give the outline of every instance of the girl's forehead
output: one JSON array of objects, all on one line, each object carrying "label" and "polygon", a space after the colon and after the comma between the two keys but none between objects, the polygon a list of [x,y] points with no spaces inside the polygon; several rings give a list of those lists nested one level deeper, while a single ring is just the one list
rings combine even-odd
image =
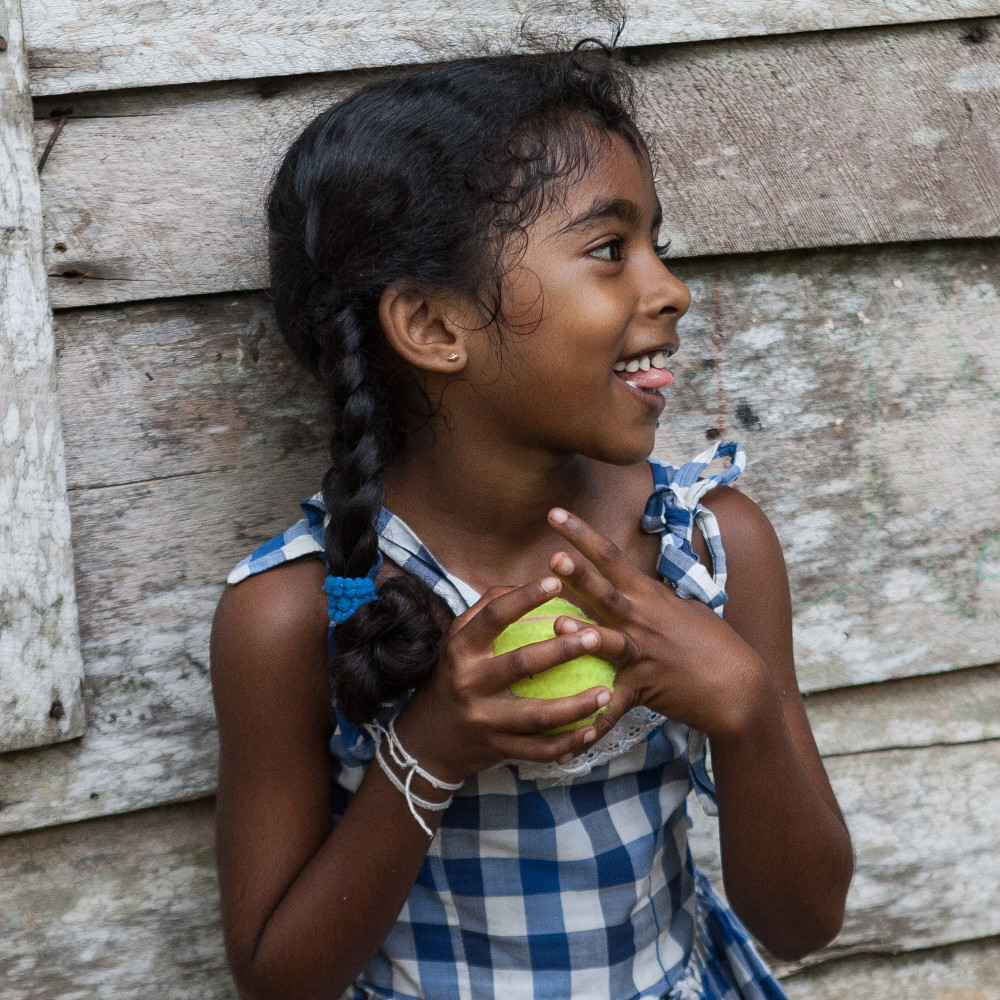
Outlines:
[{"label": "girl's forehead", "polygon": [[596,151],[584,171],[578,176],[563,182],[553,190],[544,210],[539,217],[537,228],[545,230],[579,228],[602,216],[611,215],[624,216],[623,221],[638,223],[643,216],[654,216],[659,208],[651,165],[645,154],[634,150],[620,137],[614,137],[611,144]]}]

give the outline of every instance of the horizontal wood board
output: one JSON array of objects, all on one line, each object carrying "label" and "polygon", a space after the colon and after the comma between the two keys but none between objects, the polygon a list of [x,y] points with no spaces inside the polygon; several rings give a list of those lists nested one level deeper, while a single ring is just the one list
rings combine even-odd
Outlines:
[{"label": "horizontal wood board", "polygon": [[[971,34],[967,22],[814,33],[635,50],[637,82],[647,104],[642,121],[658,149],[665,232],[679,256],[924,239],[998,235],[1000,222],[1000,33],[995,17]],[[55,308],[263,287],[262,203],[269,178],[288,143],[312,117],[370,77],[346,74],[73,97],[36,101],[38,143],[41,148],[68,107],[72,110],[42,174],[46,263]]]},{"label": "horizontal wood board", "polygon": [[[82,995],[144,998],[161,991],[172,998],[236,997],[223,958],[214,857],[212,800],[203,801],[6,837],[0,857],[0,974],[4,974],[5,1000],[68,1000]],[[1000,847],[996,817],[985,808],[997,762],[997,742],[962,747],[876,754],[830,762],[831,778],[847,810],[860,856],[843,939],[818,955],[804,972],[782,969],[791,1000],[819,1000],[852,995],[860,988],[897,1000],[996,1000],[997,938],[988,935],[997,922],[994,891]],[[886,957],[884,951],[970,933],[985,939]],[[844,948],[868,948],[876,955],[843,957]],[[893,876],[892,893],[884,880]],[[909,786],[916,775],[921,787]]]},{"label": "horizontal wood board", "polygon": [[791,1000],[843,1000],[847,997],[866,996],[896,1000],[1000,1000],[1000,938],[991,938],[914,952],[857,956],[827,962],[784,977],[782,984]]},{"label": "horizontal wood board", "polygon": [[41,250],[41,207],[38,177],[33,157],[32,113],[18,0],[0,0],[0,32],[6,39],[0,55],[0,753],[76,737],[83,732],[85,722],[70,533],[58,399],[56,393],[52,320]]},{"label": "horizontal wood board", "polygon": [[27,835],[4,838],[0,858],[0,968],[4,1000],[106,1000],[147,1000],[158,995],[176,1000],[237,1000],[237,991],[229,975],[224,954],[214,852],[214,812],[211,800],[84,824],[73,824]]},{"label": "horizontal wood board", "polygon": [[[562,36],[569,41],[595,34],[610,39],[610,32],[592,3],[569,1],[556,6],[477,0],[455,3],[409,2],[402,8],[385,0],[364,0],[349,9],[285,0],[263,6],[242,0],[216,6],[202,4],[154,6],[135,0],[110,6],[103,0],[22,0],[27,24],[32,93],[42,95],[241,78],[338,71],[367,67],[429,62],[533,47],[516,38],[517,26],[526,15],[528,27],[544,45]],[[623,45],[650,45],[732,37],[995,15],[1000,13],[999,0],[904,0],[875,4],[854,0],[789,0],[778,5],[761,0],[678,0],[667,7],[654,3],[629,3]]]},{"label": "horizontal wood board", "polygon": [[[843,929],[833,944],[805,961],[810,964],[843,954],[909,951],[1000,934],[999,880],[993,873],[1000,860],[1000,797],[996,795],[1000,740],[915,750],[888,750],[826,760],[826,769],[851,833],[856,862]],[[691,849],[695,860],[722,889],[716,821],[692,805]]]}]

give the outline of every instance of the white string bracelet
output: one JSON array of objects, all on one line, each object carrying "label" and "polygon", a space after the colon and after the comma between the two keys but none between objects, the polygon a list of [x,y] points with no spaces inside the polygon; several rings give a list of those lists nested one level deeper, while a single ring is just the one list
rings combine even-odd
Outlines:
[{"label": "white string bracelet", "polygon": [[[427,835],[432,838],[434,833],[416,810],[417,806],[432,811],[442,811],[448,808],[453,800],[453,793],[444,802],[434,802],[426,799],[414,792],[411,786],[414,775],[418,775],[434,788],[454,792],[461,788],[465,782],[449,783],[437,778],[421,767],[415,758],[404,748],[395,731],[394,720],[390,720],[386,729],[376,722],[366,727],[376,740],[377,746],[375,758],[382,770],[396,789],[404,795],[410,812]],[[385,759],[383,752],[383,743],[388,743],[390,759],[405,773],[405,780],[401,780]]]}]

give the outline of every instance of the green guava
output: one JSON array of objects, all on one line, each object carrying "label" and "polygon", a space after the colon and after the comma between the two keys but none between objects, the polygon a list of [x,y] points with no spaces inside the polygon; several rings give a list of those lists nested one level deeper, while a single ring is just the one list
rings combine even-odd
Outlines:
[{"label": "green guava", "polygon": [[[516,682],[509,688],[516,696],[549,699],[570,696],[596,686],[603,686],[613,691],[615,670],[611,663],[595,655],[588,653]],[[599,624],[584,614],[581,609],[564,599],[559,597],[551,599],[507,627],[494,641],[494,654],[499,655],[530,644],[555,637],[554,620],[562,614],[593,625]],[[605,709],[601,708],[591,716],[553,730],[553,734],[570,731],[592,723]]]}]

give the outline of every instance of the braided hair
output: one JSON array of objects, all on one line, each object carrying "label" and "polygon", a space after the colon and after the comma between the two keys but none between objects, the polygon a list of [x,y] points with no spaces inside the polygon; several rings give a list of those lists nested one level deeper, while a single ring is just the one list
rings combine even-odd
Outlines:
[{"label": "braided hair", "polygon": [[[587,38],[570,52],[466,59],[391,76],[362,87],[315,118],[290,146],[276,174],[267,202],[271,291],[279,329],[301,363],[321,381],[332,410],[331,464],[321,487],[326,508],[325,555],[331,576],[367,576],[378,556],[377,520],[384,500],[381,472],[404,447],[413,420],[434,415],[429,398],[415,405],[413,392],[406,392],[408,366],[385,341],[377,313],[381,296],[391,283],[463,294],[482,309],[491,336],[505,328],[500,299],[504,256],[545,208],[555,180],[573,177],[586,168],[595,145],[620,135],[637,154],[649,156],[647,143],[634,123],[634,90],[614,47]],[[436,598],[425,584],[406,573],[379,582],[378,600],[364,603],[335,628],[331,678],[341,712],[355,724],[371,720],[380,704],[415,686],[433,668],[442,635],[433,614]]]}]

